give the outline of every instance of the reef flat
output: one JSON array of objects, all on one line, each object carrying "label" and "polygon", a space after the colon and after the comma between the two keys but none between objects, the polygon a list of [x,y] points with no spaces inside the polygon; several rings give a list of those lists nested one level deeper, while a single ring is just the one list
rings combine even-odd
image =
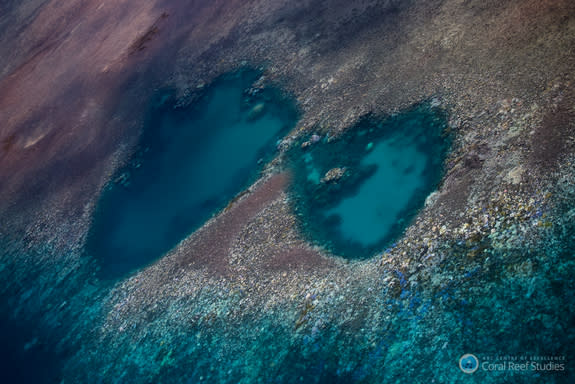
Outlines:
[{"label": "reef flat", "polygon": [[[19,333],[5,344],[12,359],[2,367],[2,375],[12,382],[31,380],[29,363],[50,362],[51,369],[39,369],[47,382],[211,383],[488,382],[573,383],[574,367],[575,133],[575,5],[570,0],[459,1],[298,1],[115,1],[27,0],[0,3],[0,300],[2,333]],[[98,278],[98,262],[84,251],[102,189],[133,156],[145,124],[145,108],[158,89],[173,89],[177,107],[194,106],[217,76],[247,67],[262,70],[261,84],[279,87],[296,100],[300,118],[295,128],[278,143],[274,158],[265,164],[258,180],[231,204],[155,262],[112,284]],[[448,115],[446,130],[454,142],[442,165],[445,175],[396,243],[366,260],[348,260],[308,241],[298,229],[289,183],[293,180],[285,157],[290,148],[313,135],[337,137],[368,115],[393,116],[427,100]],[[533,369],[522,372],[481,369],[469,376],[459,368],[459,358],[469,352],[480,359],[557,357],[564,369]]]}]

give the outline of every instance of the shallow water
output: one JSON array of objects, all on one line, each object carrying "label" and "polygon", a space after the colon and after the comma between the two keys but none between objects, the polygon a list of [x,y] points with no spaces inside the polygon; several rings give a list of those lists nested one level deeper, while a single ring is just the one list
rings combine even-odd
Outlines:
[{"label": "shallow water", "polygon": [[132,158],[128,167],[119,171],[114,183],[102,196],[89,239],[88,249],[100,259],[103,276],[115,277],[147,264],[165,253],[202,224],[256,178],[263,165],[274,153],[277,140],[295,124],[296,114],[292,104],[275,90],[250,88],[259,77],[254,71],[243,71],[217,81],[209,88],[201,101],[190,108],[180,109],[174,107],[175,102],[169,93],[158,95],[139,145],[140,149]]},{"label": "shallow water", "polygon": [[328,215],[339,215],[341,219],[340,231],[345,238],[356,241],[367,246],[376,244],[384,233],[389,232],[400,218],[400,214],[403,208],[409,204],[409,200],[417,190],[424,187],[422,178],[427,160],[426,155],[420,152],[410,143],[403,143],[399,140],[390,139],[376,145],[373,150],[362,161],[360,166],[377,165],[377,171],[361,185],[357,194],[343,199],[336,207],[328,211]]},{"label": "shallow water", "polygon": [[[367,119],[350,129],[346,134],[336,140],[312,135],[291,151],[290,155],[296,176],[292,189],[297,197],[294,201],[302,226],[311,239],[329,248],[336,253],[350,258],[370,256],[400,234],[423,204],[427,195],[436,188],[442,173],[442,162],[449,144],[443,136],[445,125],[445,116],[438,110],[424,105],[387,120]],[[327,172],[335,168],[343,170],[343,176],[337,180],[326,180]]]}]

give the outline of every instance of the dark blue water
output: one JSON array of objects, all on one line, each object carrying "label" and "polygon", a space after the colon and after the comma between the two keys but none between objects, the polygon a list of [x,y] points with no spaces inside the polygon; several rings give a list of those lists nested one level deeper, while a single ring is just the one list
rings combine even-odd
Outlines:
[{"label": "dark blue water", "polygon": [[60,362],[59,357],[54,351],[54,347],[46,342],[40,329],[36,328],[32,322],[15,321],[2,314],[0,318],[0,383],[58,383],[60,375]]},{"label": "dark blue water", "polygon": [[101,262],[102,276],[106,278],[117,277],[149,263],[168,251],[223,207],[256,178],[263,165],[274,154],[277,141],[294,126],[297,115],[292,103],[275,90],[254,86],[260,75],[253,71],[243,71],[217,80],[206,91],[201,101],[188,108],[175,108],[176,101],[169,92],[157,96],[139,146],[139,150],[133,157],[129,166],[119,171],[109,189],[105,191],[99,203],[87,247]]},{"label": "dark blue water", "polygon": [[[442,174],[442,163],[449,146],[449,140],[444,136],[446,116],[439,110],[423,105],[396,116],[383,120],[372,117],[364,119],[341,137],[336,139],[314,135],[305,138],[289,154],[295,174],[292,190],[298,198],[294,199],[296,209],[300,215],[302,226],[311,239],[341,255],[352,258],[369,256],[400,235],[413,217],[423,205],[426,197],[436,189]],[[333,174],[339,172],[339,177],[329,179],[330,169]]]}]

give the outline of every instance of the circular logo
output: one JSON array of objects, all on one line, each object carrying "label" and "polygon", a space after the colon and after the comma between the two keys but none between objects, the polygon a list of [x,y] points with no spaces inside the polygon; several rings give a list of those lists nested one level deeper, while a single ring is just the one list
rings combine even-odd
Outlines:
[{"label": "circular logo", "polygon": [[464,354],[459,360],[459,366],[461,370],[465,373],[470,374],[474,373],[479,367],[479,361],[477,357],[475,355],[471,354]]}]

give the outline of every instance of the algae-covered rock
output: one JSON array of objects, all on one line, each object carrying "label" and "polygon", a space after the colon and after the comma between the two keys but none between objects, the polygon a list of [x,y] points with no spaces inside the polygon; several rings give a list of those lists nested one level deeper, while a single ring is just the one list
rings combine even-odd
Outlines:
[{"label": "algae-covered rock", "polygon": [[330,169],[324,176],[321,180],[321,183],[334,183],[338,182],[346,175],[347,169],[346,167],[337,167]]}]

